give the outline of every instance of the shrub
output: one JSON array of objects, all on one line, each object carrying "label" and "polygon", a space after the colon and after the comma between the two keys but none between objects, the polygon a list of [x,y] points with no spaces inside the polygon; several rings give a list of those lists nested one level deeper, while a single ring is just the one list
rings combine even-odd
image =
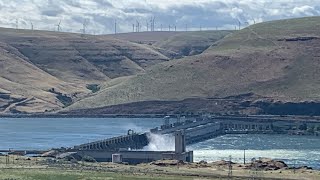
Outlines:
[{"label": "shrub", "polygon": [[82,157],[82,161],[87,162],[91,162],[94,163],[92,162],[97,162],[93,157],[85,155],[85,156]]},{"label": "shrub", "polygon": [[88,89],[92,91],[92,93],[98,92],[100,89],[99,85],[97,84],[89,84],[85,87]]}]

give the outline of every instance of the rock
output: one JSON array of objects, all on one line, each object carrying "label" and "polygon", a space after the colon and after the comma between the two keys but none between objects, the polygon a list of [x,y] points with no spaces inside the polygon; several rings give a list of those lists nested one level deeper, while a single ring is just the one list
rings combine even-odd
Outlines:
[{"label": "rock", "polygon": [[56,150],[51,150],[49,151],[44,153],[39,156],[43,157],[56,157],[60,152]]},{"label": "rock", "polygon": [[[214,165],[222,166],[229,165],[229,161],[222,160],[220,161],[213,162]],[[234,162],[230,162],[232,164],[236,164]]]},{"label": "rock", "polygon": [[155,161],[150,163],[151,165],[164,166],[173,166],[182,165],[186,164],[182,161],[176,160],[157,160],[159,161]]},{"label": "rock", "polygon": [[256,168],[266,170],[277,170],[282,169],[288,167],[287,164],[282,161],[273,160],[271,159],[263,158],[258,160],[257,160],[251,163],[250,168]]},{"label": "rock", "polygon": [[303,167],[299,167],[295,169],[301,169],[312,170],[314,168],[306,166],[301,166]]},{"label": "rock", "polygon": [[203,160],[202,159],[199,163],[198,161],[198,164],[207,164],[207,162]]}]

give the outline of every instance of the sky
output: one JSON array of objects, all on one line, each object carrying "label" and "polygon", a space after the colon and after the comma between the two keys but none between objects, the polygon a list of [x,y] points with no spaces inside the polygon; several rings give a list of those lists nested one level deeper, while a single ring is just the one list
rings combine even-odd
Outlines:
[{"label": "sky", "polygon": [[155,19],[155,30],[163,30],[174,29],[175,26],[178,31],[190,30],[233,29],[241,22],[241,27],[251,24],[273,20],[309,16],[318,16],[320,13],[320,0],[0,0],[0,26],[10,28],[31,29],[32,24],[34,29],[57,31],[57,26],[61,20],[60,28],[63,32],[83,32],[83,24],[85,24],[86,33],[95,34],[105,34],[114,33],[115,21],[117,22],[117,32],[133,32],[133,24],[139,22],[141,31],[150,30],[150,21],[153,16]]}]

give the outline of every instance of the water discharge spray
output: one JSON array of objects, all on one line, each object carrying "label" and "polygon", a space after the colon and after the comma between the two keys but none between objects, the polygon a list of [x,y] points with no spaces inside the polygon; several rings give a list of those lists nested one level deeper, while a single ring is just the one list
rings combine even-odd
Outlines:
[{"label": "water discharge spray", "polygon": [[174,151],[175,147],[175,140],[173,135],[164,135],[154,134],[150,133],[149,135],[148,133],[149,144],[143,148],[143,150],[148,151]]}]

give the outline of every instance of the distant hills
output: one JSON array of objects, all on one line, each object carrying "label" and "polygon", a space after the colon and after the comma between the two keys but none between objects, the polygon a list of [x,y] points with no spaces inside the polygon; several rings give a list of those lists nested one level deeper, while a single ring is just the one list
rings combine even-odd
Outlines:
[{"label": "distant hills", "polygon": [[[191,112],[196,113],[207,112],[225,114],[259,114],[263,113],[288,114],[293,110],[297,114],[315,114],[314,107],[318,107],[320,96],[319,74],[320,64],[320,17],[309,17],[303,18],[266,22],[253,25],[239,31],[166,32],[152,32],[97,36],[51,32],[13,30],[9,29],[0,29],[0,113],[13,113],[56,112],[68,114],[148,113],[172,113]],[[309,111],[301,110],[295,110],[298,105],[302,109],[308,107]]]},{"label": "distant hills", "polygon": [[[106,84],[112,84],[122,82],[134,75],[143,73],[149,68],[157,64],[168,61],[174,57],[183,56],[178,53],[172,52],[164,47],[151,46],[154,43],[159,43],[183,32],[153,32],[98,36],[56,32],[38,31],[7,29],[1,28],[0,33],[0,113],[26,113],[49,112],[55,112],[79,100],[92,95]],[[139,36],[139,42],[133,40]],[[124,37],[129,39],[123,41]],[[207,47],[208,43],[203,46]]]}]

